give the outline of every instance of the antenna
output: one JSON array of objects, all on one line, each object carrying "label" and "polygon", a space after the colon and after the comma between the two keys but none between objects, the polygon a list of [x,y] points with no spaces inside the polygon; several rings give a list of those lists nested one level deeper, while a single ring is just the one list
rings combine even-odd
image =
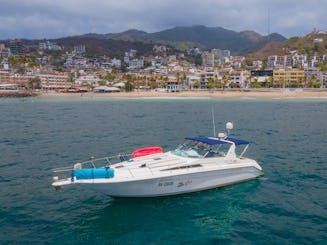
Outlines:
[{"label": "antenna", "polygon": [[270,31],[270,8],[268,8],[268,27],[267,25],[268,31],[267,29],[268,33],[268,37],[269,39]]},{"label": "antenna", "polygon": [[214,137],[216,137],[215,123],[214,118],[214,109],[212,106],[212,116],[213,130]]}]

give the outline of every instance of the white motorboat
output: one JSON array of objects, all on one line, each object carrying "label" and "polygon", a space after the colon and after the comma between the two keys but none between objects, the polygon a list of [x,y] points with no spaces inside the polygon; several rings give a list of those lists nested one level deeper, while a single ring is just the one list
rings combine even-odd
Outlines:
[{"label": "white motorboat", "polygon": [[[161,147],[148,147],[139,149],[130,154],[122,154],[115,157],[108,157],[97,159],[93,159],[81,163],[77,163],[70,167],[54,169],[58,176],[53,177],[53,181],[52,185],[57,189],[67,185],[80,185],[91,188],[107,195],[114,197],[150,197],[174,195],[205,190],[229,185],[250,180],[257,178],[263,174],[262,168],[255,160],[244,157],[244,153],[248,148],[249,142],[242,140],[231,138],[228,133],[220,133],[216,137],[192,137],[186,138],[184,143],[178,146],[177,149],[170,151],[164,153]],[[234,127],[231,123],[226,123],[228,131]],[[58,178],[59,174],[66,175],[64,178]]]}]

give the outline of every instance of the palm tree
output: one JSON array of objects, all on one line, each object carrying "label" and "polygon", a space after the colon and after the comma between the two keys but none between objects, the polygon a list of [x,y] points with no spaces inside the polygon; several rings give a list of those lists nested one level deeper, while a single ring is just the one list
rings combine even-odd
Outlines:
[{"label": "palm tree", "polygon": [[74,87],[75,83],[74,74],[70,73],[68,76],[67,81],[69,83],[73,86],[70,87]]},{"label": "palm tree", "polygon": [[180,80],[180,73],[178,71],[176,74],[176,79],[178,83]]},{"label": "palm tree", "polygon": [[214,86],[214,79],[213,78],[209,78],[207,84],[207,88],[212,89]]},{"label": "palm tree", "polygon": [[36,89],[40,89],[41,87],[41,81],[39,77],[35,77],[31,79],[30,79],[27,84],[27,88],[28,90],[32,89],[32,90]]}]

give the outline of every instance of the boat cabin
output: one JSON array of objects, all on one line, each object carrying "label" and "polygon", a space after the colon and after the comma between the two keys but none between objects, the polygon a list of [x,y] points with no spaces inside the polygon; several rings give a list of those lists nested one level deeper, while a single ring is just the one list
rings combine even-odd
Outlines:
[{"label": "boat cabin", "polygon": [[235,145],[245,145],[245,147],[240,155],[240,158],[244,154],[248,146],[249,142],[242,140],[232,138],[228,137],[223,138],[207,137],[191,137],[189,138],[185,138],[185,142],[177,147],[177,149],[173,150],[172,153],[178,156],[193,158],[219,157],[224,157],[231,154],[235,155]]}]

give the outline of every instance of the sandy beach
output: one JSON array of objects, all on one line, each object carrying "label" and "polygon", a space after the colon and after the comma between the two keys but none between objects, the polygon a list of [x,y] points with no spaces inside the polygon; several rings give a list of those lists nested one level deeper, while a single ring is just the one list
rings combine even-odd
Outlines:
[{"label": "sandy beach", "polygon": [[273,91],[192,91],[170,92],[142,91],[125,92],[111,93],[96,93],[92,92],[82,93],[71,93],[49,92],[38,92],[36,97],[43,98],[109,98],[199,98],[232,99],[243,99],[245,98],[262,99],[312,99],[316,98],[321,99],[327,99],[327,90],[297,91],[288,90],[284,91],[280,90],[275,90]]}]

